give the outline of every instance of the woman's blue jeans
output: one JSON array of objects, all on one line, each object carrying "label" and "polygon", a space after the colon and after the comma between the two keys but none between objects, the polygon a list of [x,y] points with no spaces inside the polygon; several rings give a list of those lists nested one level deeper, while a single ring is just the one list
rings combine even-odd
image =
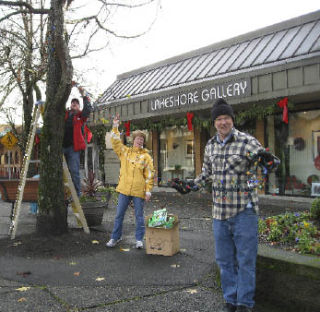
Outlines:
[{"label": "woman's blue jeans", "polygon": [[219,266],[220,270],[222,288],[225,301],[234,305],[244,305],[250,308],[254,306],[255,283],[256,275],[256,261],[258,242],[258,218],[255,212],[252,208],[248,208],[235,216],[226,220],[213,219],[213,229],[215,241],[215,248],[216,260]]},{"label": "woman's blue jeans", "polygon": [[115,219],[114,226],[111,238],[117,240],[121,238],[122,234],[122,229],[123,221],[126,211],[131,200],[133,201],[135,213],[136,225],[136,229],[135,236],[136,240],[142,241],[144,236],[145,231],[144,218],[144,212],[143,208],[144,204],[144,199],[142,198],[131,196],[127,196],[120,193],[118,198],[118,202],[116,215]]}]

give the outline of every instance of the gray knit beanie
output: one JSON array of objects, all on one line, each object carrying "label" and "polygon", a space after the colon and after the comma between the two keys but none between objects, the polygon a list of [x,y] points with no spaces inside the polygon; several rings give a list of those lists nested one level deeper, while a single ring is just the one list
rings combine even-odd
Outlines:
[{"label": "gray knit beanie", "polygon": [[234,122],[234,115],[233,108],[223,99],[218,99],[214,104],[212,108],[212,121],[214,121],[218,116],[223,115],[229,115],[233,120]]}]

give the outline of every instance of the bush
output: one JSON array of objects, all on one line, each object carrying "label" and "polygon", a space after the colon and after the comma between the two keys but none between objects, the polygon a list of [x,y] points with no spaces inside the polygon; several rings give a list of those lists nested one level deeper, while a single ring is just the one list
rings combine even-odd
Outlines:
[{"label": "bush", "polygon": [[317,198],[312,202],[310,212],[312,219],[316,220],[320,222],[320,198]]}]

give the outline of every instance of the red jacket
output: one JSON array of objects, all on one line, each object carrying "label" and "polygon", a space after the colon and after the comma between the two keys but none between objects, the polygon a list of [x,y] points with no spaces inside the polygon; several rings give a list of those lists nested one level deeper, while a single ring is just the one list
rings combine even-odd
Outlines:
[{"label": "red jacket", "polygon": [[[90,143],[92,137],[92,133],[91,132],[85,123],[87,119],[87,117],[83,117],[82,115],[82,111],[79,112],[79,113],[73,116],[73,143],[74,151],[76,151],[85,150],[86,146],[85,137],[87,138],[87,142]],[[69,111],[66,111],[65,118],[65,120],[67,120],[69,116]],[[84,124],[84,129],[83,127]]]},{"label": "red jacket", "polygon": [[[91,132],[88,128],[85,123],[90,113],[91,109],[90,101],[88,97],[83,97],[84,104],[84,108],[83,111],[79,111],[75,116],[74,114],[72,122],[73,128],[73,145],[74,151],[76,151],[85,150],[86,146],[85,139],[87,139],[87,142],[90,143],[92,137],[92,133]],[[69,117],[69,110],[67,110],[65,116],[65,122]]]}]

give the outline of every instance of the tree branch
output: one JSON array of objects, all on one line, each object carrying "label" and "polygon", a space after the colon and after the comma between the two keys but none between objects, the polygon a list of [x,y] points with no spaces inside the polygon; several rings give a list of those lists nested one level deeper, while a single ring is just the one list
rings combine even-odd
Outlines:
[{"label": "tree branch", "polygon": [[[9,6],[14,6],[22,8],[23,7],[29,9],[25,12],[27,13],[42,14],[47,14],[51,11],[48,9],[37,9],[33,8],[30,4],[23,1],[0,1],[0,5]],[[21,11],[20,12],[21,14]]]},{"label": "tree branch", "polygon": [[67,22],[65,23],[72,24],[78,24],[90,21],[90,20],[94,20],[99,28],[107,33],[112,34],[114,37],[126,39],[132,39],[140,37],[147,33],[153,24],[154,22],[151,25],[145,32],[135,35],[131,36],[121,35],[118,34],[114,31],[105,27],[102,22],[101,22],[97,16],[89,16],[80,19]]},{"label": "tree branch", "polygon": [[155,1],[157,0],[150,0],[146,2],[139,4],[133,5],[129,5],[121,3],[108,3],[107,1],[103,0],[97,0],[102,3],[106,6],[115,6],[129,8],[129,9],[141,7],[145,6]]}]

